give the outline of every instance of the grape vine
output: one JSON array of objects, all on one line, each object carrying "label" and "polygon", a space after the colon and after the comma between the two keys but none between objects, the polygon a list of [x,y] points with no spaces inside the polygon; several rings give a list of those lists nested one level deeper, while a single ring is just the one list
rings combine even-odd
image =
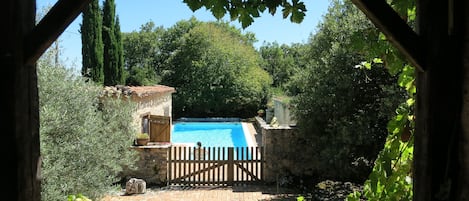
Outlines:
[{"label": "grape vine", "polygon": [[412,170],[413,148],[414,123],[415,117],[413,111],[416,90],[415,83],[414,68],[406,64],[399,75],[398,85],[405,88],[410,98],[409,98],[396,109],[396,115],[388,122],[387,129],[389,134],[386,140],[384,148],[379,154],[372,171],[364,185],[364,189],[362,193],[357,191],[350,194],[347,199],[349,201],[359,200],[364,197],[368,200],[412,200]]}]

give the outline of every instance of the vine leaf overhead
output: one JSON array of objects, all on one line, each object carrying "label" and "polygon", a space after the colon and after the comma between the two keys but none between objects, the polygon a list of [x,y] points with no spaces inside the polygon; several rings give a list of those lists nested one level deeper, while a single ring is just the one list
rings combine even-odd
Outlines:
[{"label": "vine leaf overhead", "polygon": [[266,0],[248,1],[236,0],[232,1],[220,0],[184,0],[183,2],[187,4],[192,11],[195,11],[203,7],[212,12],[215,18],[222,19],[228,12],[232,21],[237,19],[241,24],[243,28],[245,28],[251,25],[255,18],[260,17],[260,14],[267,10],[272,15],[276,14],[278,6],[282,8],[282,15],[284,19],[290,17],[290,21],[296,23],[301,23],[305,17],[307,9],[302,1],[297,0],[293,0],[290,2],[286,0]]}]

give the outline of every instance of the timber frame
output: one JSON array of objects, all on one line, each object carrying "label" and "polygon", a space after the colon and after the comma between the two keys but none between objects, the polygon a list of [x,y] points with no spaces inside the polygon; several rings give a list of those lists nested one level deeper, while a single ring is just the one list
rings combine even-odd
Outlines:
[{"label": "timber frame", "polygon": [[[416,126],[414,160],[414,201],[431,200],[469,200],[469,35],[469,13],[468,2],[464,0],[417,0],[417,31],[412,30],[393,10],[384,0],[352,0],[405,56],[419,71],[417,75],[417,89]],[[40,201],[40,170],[39,111],[36,66],[37,59],[81,12],[91,0],[59,0],[39,24],[35,25],[35,0],[4,0],[0,9],[0,25],[3,30],[1,34],[0,59],[4,103],[1,107],[3,142],[2,150],[5,155],[4,160],[9,164],[4,167],[8,183],[2,190],[13,196],[11,200]]]}]

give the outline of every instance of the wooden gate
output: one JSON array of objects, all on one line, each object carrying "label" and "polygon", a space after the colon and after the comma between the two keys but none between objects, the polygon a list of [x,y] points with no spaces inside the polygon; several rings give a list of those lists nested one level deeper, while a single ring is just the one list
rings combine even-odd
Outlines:
[{"label": "wooden gate", "polygon": [[169,185],[234,185],[250,183],[259,183],[263,181],[263,159],[262,155],[263,151],[263,147],[205,147],[199,148],[195,147],[175,146],[169,149],[168,158],[168,181]]},{"label": "wooden gate", "polygon": [[170,142],[171,124],[171,117],[163,116],[151,115],[149,116],[150,128],[149,130],[150,134],[150,142]]}]

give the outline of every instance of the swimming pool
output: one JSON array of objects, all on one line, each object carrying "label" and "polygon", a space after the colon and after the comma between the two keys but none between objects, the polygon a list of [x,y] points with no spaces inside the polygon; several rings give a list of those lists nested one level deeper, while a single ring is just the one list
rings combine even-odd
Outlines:
[{"label": "swimming pool", "polygon": [[245,127],[241,122],[177,122],[173,124],[171,142],[177,144],[188,144],[194,146],[197,142],[201,142],[203,147],[242,147],[253,146],[253,144],[249,133]]}]

